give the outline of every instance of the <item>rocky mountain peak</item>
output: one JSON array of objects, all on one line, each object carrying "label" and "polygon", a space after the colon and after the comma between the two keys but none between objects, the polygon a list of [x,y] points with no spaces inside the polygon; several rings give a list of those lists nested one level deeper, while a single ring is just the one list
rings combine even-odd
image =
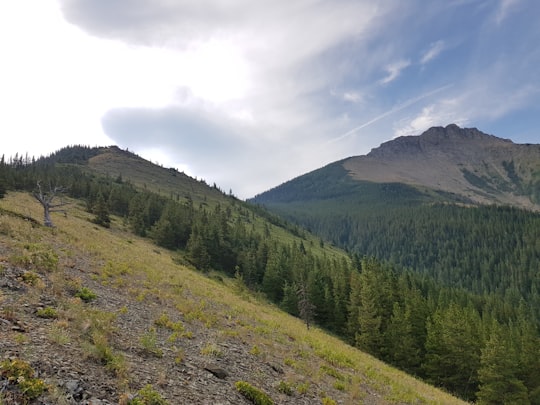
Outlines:
[{"label": "rocky mountain peak", "polygon": [[482,132],[475,128],[462,128],[455,124],[451,124],[445,127],[440,126],[430,128],[420,135],[410,136],[402,136],[384,143],[370,152],[368,156],[381,159],[393,159],[400,156],[408,156],[433,152],[448,153],[465,151],[470,149],[485,148],[495,144],[503,143],[512,144],[511,140],[499,138]]}]

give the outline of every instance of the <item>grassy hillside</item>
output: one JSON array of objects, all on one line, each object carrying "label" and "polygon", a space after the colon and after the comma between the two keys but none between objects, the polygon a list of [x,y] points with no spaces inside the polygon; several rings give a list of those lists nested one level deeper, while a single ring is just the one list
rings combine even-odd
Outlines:
[{"label": "grassy hillside", "polygon": [[[180,263],[177,256],[129,232],[123,220],[113,216],[110,230],[94,225],[83,203],[73,199],[66,217],[57,214],[53,217],[58,228],[50,229],[38,225],[42,215],[40,206],[26,193],[9,192],[0,202],[0,358],[2,365],[0,381],[5,388],[0,395],[0,403],[16,403],[35,395],[38,399],[63,405],[93,398],[109,403],[138,404],[146,398],[161,398],[169,403],[250,403],[239,391],[236,383],[242,381],[264,392],[277,404],[358,403],[374,404],[401,403],[453,404],[460,401],[382,363],[315,328],[308,330],[300,320],[287,315],[248,292],[240,280],[227,278],[213,272],[206,276]],[[13,377],[22,364],[29,364],[37,372],[33,379],[24,379]],[[48,389],[39,395],[40,380],[45,382]]]}]

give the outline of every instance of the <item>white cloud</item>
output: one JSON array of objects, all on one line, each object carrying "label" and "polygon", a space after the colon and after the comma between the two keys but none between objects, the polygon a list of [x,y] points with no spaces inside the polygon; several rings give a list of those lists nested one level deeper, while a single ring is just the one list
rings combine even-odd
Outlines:
[{"label": "white cloud", "polygon": [[520,0],[500,0],[498,7],[495,14],[495,21],[497,25],[500,25],[508,16],[511,12],[513,12],[518,3],[520,3]]},{"label": "white cloud", "polygon": [[343,98],[346,102],[347,101],[354,103],[358,103],[362,101],[363,100],[363,96],[359,92],[353,91],[350,91],[343,93]]},{"label": "white cloud", "polygon": [[389,83],[393,81],[398,78],[401,73],[405,68],[409,67],[411,63],[410,60],[400,60],[386,66],[385,69],[387,76],[386,76],[378,82],[384,85]]},{"label": "white cloud", "polygon": [[430,47],[422,56],[420,62],[423,65],[427,63],[435,58],[445,49],[445,45],[444,41],[440,40],[438,40],[430,45]]},{"label": "white cloud", "polygon": [[460,115],[459,111],[453,108],[456,105],[455,100],[449,99],[444,99],[424,107],[417,115],[412,118],[405,118],[398,122],[394,126],[394,138],[410,135],[418,135],[430,128],[434,126],[444,126],[452,123],[461,126],[466,126],[469,120]]}]

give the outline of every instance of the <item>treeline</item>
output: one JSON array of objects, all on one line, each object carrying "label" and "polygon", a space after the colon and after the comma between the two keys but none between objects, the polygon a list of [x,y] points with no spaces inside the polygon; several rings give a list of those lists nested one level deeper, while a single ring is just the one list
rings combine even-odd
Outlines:
[{"label": "treeline", "polygon": [[[65,186],[72,197],[85,200],[97,223],[107,226],[107,218],[112,214],[121,217],[134,233],[151,238],[157,245],[176,251],[201,271],[217,270],[236,279],[252,290],[259,292],[291,314],[302,317],[307,323],[313,322],[385,361],[469,400],[477,399],[479,403],[501,403],[540,404],[540,345],[538,330],[538,294],[531,290],[526,297],[517,285],[474,293],[464,288],[441,283],[426,271],[418,272],[400,267],[396,269],[379,261],[355,254],[351,257],[326,255],[320,245],[301,238],[279,239],[274,236],[271,222],[261,220],[261,210],[224,195],[223,203],[195,204],[189,195],[163,196],[136,188],[122,179],[95,176],[64,160],[62,165],[48,159],[18,163],[11,160],[0,165],[0,182],[6,190],[33,190],[37,181]],[[279,226],[280,221],[267,214]]]},{"label": "treeline", "polygon": [[477,294],[504,292],[510,288],[517,288],[524,297],[539,295],[540,279],[537,275],[540,264],[540,214],[516,208],[501,206],[487,206],[467,207],[450,204],[422,204],[371,206],[367,204],[348,205],[342,204],[336,209],[337,201],[331,203],[307,203],[295,210],[294,204],[288,207],[287,217],[325,239],[349,251],[376,257],[380,260],[389,262],[401,269],[411,269],[417,272],[430,275],[438,282],[448,286],[458,286]]}]

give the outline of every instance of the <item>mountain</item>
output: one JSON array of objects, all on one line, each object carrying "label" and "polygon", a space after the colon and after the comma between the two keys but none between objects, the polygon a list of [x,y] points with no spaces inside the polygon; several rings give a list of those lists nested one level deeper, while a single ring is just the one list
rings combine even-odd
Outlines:
[{"label": "mountain", "polygon": [[[323,199],[329,195],[346,194],[352,196],[358,188],[359,195],[354,197],[361,200],[366,187],[373,191],[382,188],[373,185],[393,186],[409,193],[405,200],[416,199],[459,202],[470,204],[503,204],[534,210],[540,209],[540,145],[516,144],[508,140],[485,134],[474,128],[461,128],[453,124],[446,127],[433,127],[419,136],[404,136],[384,143],[364,156],[351,157],[295,179],[255,197],[252,201],[267,205],[281,202],[317,198],[319,193]],[[381,203],[391,202],[392,194],[381,193]],[[368,181],[371,185],[359,186]]]},{"label": "mountain", "polygon": [[[188,403],[256,404],[417,403],[462,403],[424,383],[430,383],[469,401],[540,404],[540,340],[538,329],[540,318],[539,239],[540,213],[504,207],[472,207],[444,202],[449,193],[397,183],[376,183],[352,179],[340,163],[303,177],[301,194],[289,193],[282,207],[308,218],[319,237],[257,205],[246,203],[172,169],[163,168],[115,147],[93,148],[74,146],[37,160],[19,156],[0,160],[0,403],[119,404],[134,405]],[[326,239],[357,248],[351,255],[332,245]],[[422,378],[423,383],[407,375],[403,371]]]},{"label": "mountain", "polygon": [[453,124],[445,128],[439,127],[431,128],[421,135],[401,137],[385,143],[365,156],[349,158],[342,165],[353,179],[382,183],[401,183],[446,193],[476,204],[504,204],[536,210],[540,209],[538,197],[540,190],[540,145],[530,145],[515,144],[511,141],[486,134],[474,128],[461,128]]},{"label": "mountain", "polygon": [[[346,279],[357,272],[346,254],[255,206],[250,206],[199,181],[155,165],[116,147],[101,148],[69,147],[36,161],[17,157],[0,163],[0,292],[0,403],[111,404],[255,404],[416,403],[459,403],[463,402],[379,361],[330,334],[315,325],[340,327],[343,332],[350,292]],[[42,225],[43,207],[31,194],[40,191],[51,204],[53,228]],[[303,295],[296,296],[296,283],[302,287]],[[277,305],[302,318],[294,317],[279,309]],[[63,212],[53,212],[59,203]],[[309,308],[316,302],[317,313]]]},{"label": "mountain", "polygon": [[[540,145],[522,145],[471,129],[451,125],[429,129],[421,135],[401,137],[385,143],[364,156],[351,157],[306,174],[255,197],[252,201],[311,231],[323,239],[356,254],[372,256],[396,266],[432,277],[444,285],[461,287],[480,294],[515,288],[527,298],[540,286],[536,276],[540,263],[540,248],[537,244],[537,228],[540,224],[539,210],[540,170]],[[509,273],[510,268],[524,272],[518,277]]]}]

